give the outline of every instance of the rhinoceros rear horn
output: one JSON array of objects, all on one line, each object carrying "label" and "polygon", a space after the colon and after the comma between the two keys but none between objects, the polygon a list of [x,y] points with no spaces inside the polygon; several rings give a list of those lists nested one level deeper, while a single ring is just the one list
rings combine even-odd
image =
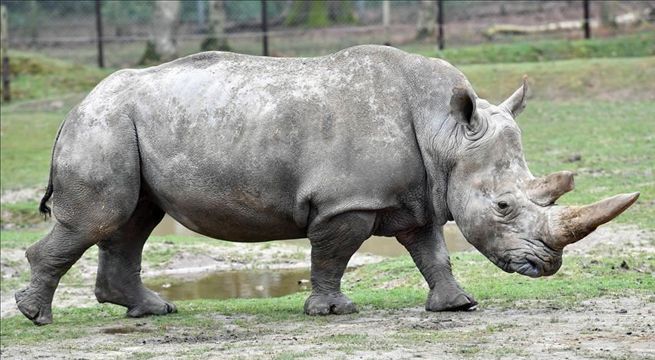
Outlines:
[{"label": "rhinoceros rear horn", "polygon": [[569,171],[561,171],[549,175],[545,177],[537,178],[530,181],[526,193],[530,200],[535,203],[542,206],[547,206],[552,204],[564,194],[574,189],[574,182],[573,173]]},{"label": "rhinoceros rear horn", "polygon": [[548,240],[550,246],[560,249],[581,239],[588,235],[599,226],[610,221],[619,215],[633,204],[639,197],[639,192],[624,194],[617,195],[600,201],[590,205],[578,207],[562,207],[553,220],[551,232],[552,238]]},{"label": "rhinoceros rear horn", "polygon": [[527,100],[528,86],[527,75],[524,75],[522,81],[523,81],[522,86],[518,89],[507,99],[499,106],[504,108],[515,118],[523,111],[526,106]]}]

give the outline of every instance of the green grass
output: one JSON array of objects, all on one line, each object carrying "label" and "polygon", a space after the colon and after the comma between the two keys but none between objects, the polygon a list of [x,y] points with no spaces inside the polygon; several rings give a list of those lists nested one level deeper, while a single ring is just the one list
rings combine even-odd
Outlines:
[{"label": "green grass", "polygon": [[[652,120],[655,109],[655,102],[643,98],[655,94],[655,58],[637,58],[633,59],[601,59],[588,61],[574,60],[547,64],[489,65],[475,65],[462,68],[480,94],[493,99],[502,99],[517,87],[521,73],[532,73],[534,100],[529,101],[527,109],[517,120],[523,131],[524,151],[532,172],[538,176],[560,170],[571,170],[577,173],[576,180],[577,189],[563,199],[568,203],[586,203],[618,193],[637,191],[642,192],[641,199],[619,220],[655,229],[655,211],[652,205],[655,195],[655,182],[652,165],[655,161],[655,124]],[[63,112],[42,112],[28,113],[10,108],[2,110],[1,160],[0,179],[2,191],[26,187],[42,187],[46,185],[50,162],[50,151],[57,128],[64,116]],[[12,214],[12,220],[39,221],[35,201],[16,204],[3,204],[3,209]],[[607,88],[630,95],[620,101],[603,101],[604,92]],[[571,154],[581,154],[581,161],[570,163],[564,162]],[[552,100],[568,94],[571,101]],[[585,78],[595,83],[591,87],[584,85]],[[590,94],[588,98],[575,97],[579,93]]]},{"label": "green grass", "polygon": [[[483,307],[505,308],[534,307],[533,301],[537,301],[543,306],[553,304],[561,308],[573,307],[581,301],[598,296],[624,296],[628,294],[651,294],[655,286],[655,279],[650,275],[655,269],[655,260],[652,256],[612,257],[603,256],[593,257],[567,257],[561,271],[552,277],[532,279],[515,274],[503,273],[481,255],[470,253],[460,253],[453,256],[453,271],[464,287],[480,301]],[[169,316],[148,318],[156,333],[164,333],[172,327],[193,332],[202,332],[223,327],[222,319],[215,314],[251,316],[242,321],[259,323],[288,321],[327,324],[336,321],[334,317],[307,317],[302,314],[302,305],[308,293],[302,292],[285,297],[262,299],[203,300],[181,301],[177,303],[180,312]],[[362,312],[379,309],[390,310],[423,305],[427,292],[423,285],[423,280],[409,257],[404,256],[359,268],[346,274],[344,281],[344,290],[359,305]],[[2,343],[23,344],[34,344],[53,339],[68,339],[89,336],[102,327],[133,326],[135,319],[124,319],[123,308],[111,305],[99,305],[89,308],[77,308],[55,309],[55,323],[47,327],[36,327],[20,315],[2,320],[1,328]],[[347,343],[361,344],[369,342],[365,335],[346,334],[325,340],[336,344]],[[402,279],[398,286],[390,289],[382,288],[381,284],[394,280]],[[624,260],[628,261],[632,270],[626,270],[617,266]],[[484,332],[491,333],[503,330],[495,328],[485,328]]]},{"label": "green grass", "polygon": [[[481,96],[496,102],[510,94],[519,85],[522,74],[529,74],[533,92],[528,107],[518,120],[523,132],[524,150],[532,172],[537,176],[559,170],[577,171],[576,190],[562,198],[564,203],[587,203],[615,193],[641,191],[641,200],[617,220],[655,230],[655,183],[653,171],[655,160],[655,124],[652,120],[655,109],[655,57],[650,57],[554,61],[546,63],[467,65],[461,67]],[[651,295],[655,286],[655,258],[651,255],[629,255],[614,252],[565,257],[562,269],[554,276],[537,279],[503,273],[481,255],[470,253],[452,255],[453,272],[462,285],[481,302],[481,307],[510,308],[539,306],[573,307],[581,301],[602,296],[617,297],[634,294]],[[51,147],[57,129],[65,114],[81,96],[61,95],[89,91],[108,71],[83,68],[60,62],[25,55],[25,60],[16,71],[17,103],[3,104],[1,126],[0,179],[2,191],[46,185]],[[1,320],[0,331],[1,344],[35,345],[68,339],[98,336],[98,327],[134,327],[138,321],[147,321],[153,336],[163,336],[173,329],[188,334],[211,334],[226,324],[218,314],[239,317],[239,325],[294,322],[300,325],[293,331],[302,332],[302,324],[328,325],[344,318],[303,316],[301,309],[308,292],[271,299],[191,300],[178,302],[179,314],[145,319],[125,319],[124,308],[111,305],[98,305],[88,308],[54,309],[55,324],[37,328],[21,315]],[[362,312],[377,310],[391,311],[423,305],[427,294],[423,280],[410,258],[405,256],[362,267],[345,274],[343,289],[359,306]],[[207,239],[175,236],[152,238],[148,244],[160,245],[144,252],[144,263],[161,265],[182,249],[202,247]],[[324,340],[346,355],[363,348],[377,348],[390,343],[376,344],[375,335],[345,334]],[[444,341],[454,335],[455,330],[433,331],[407,329],[398,333],[394,341],[408,346],[431,341]],[[3,226],[8,212],[12,223],[31,223],[37,219],[35,201],[26,201],[13,204],[2,204]],[[44,235],[42,231],[1,231],[1,249],[24,249]],[[481,347],[468,344],[485,335],[502,332],[503,328],[488,327],[462,335],[466,342],[459,350],[461,356],[477,356]],[[628,39],[625,49],[605,55],[593,53],[597,56],[633,56],[634,44],[651,44],[643,50],[653,52],[652,40],[637,37]],[[27,283],[27,272],[2,281],[2,291],[7,292]],[[450,51],[464,63],[493,50],[482,48],[470,53]],[[562,43],[553,42],[545,53],[556,57]],[[79,276],[73,271],[64,278],[67,284],[76,283]],[[597,41],[586,45],[602,44],[609,49],[620,47],[618,43]],[[305,354],[289,351],[278,358],[301,358]],[[134,340],[144,335],[137,332],[120,336]],[[532,47],[524,44],[515,46],[518,54]],[[579,154],[582,160],[575,162],[565,161],[573,154]],[[629,264],[630,271],[619,266],[624,260]],[[513,349],[505,349],[501,355],[514,354]],[[56,95],[49,100],[26,101]],[[151,354],[142,352],[134,355],[148,358]],[[86,255],[94,256],[95,248]],[[569,45],[576,49],[581,43]]]},{"label": "green grass", "polygon": [[28,187],[41,186],[45,188],[50,168],[50,155],[56,132],[65,115],[60,112],[38,112],[34,113],[20,112],[11,112],[3,109],[2,114],[0,144],[1,157],[0,180],[2,190]]},{"label": "green grass", "polygon": [[[627,58],[553,61],[546,63],[496,64],[459,66],[460,70],[467,76],[479,96],[495,103],[500,102],[520,86],[522,75],[528,75],[531,92],[529,99],[549,101],[610,101],[616,103],[637,100],[655,100],[655,57],[645,57],[641,58]],[[553,104],[554,108],[560,104]]]},{"label": "green grass", "polygon": [[442,58],[456,65],[471,64],[510,63],[537,62],[571,59],[605,58],[612,57],[642,57],[655,55],[655,32],[652,31],[633,35],[601,39],[579,40],[569,40],[563,39],[513,43],[509,44],[494,44],[449,48],[440,51],[432,49],[426,49],[422,44],[415,45],[401,46],[404,50],[420,53],[426,56]]},{"label": "green grass", "polygon": [[65,94],[90,91],[97,83],[114,70],[108,69],[102,69],[74,64],[30,53],[12,51],[10,60],[11,92],[13,101],[35,99],[41,99]]},{"label": "green grass", "polygon": [[0,208],[2,212],[2,217],[0,217],[0,226],[14,225],[24,229],[43,222],[44,218],[37,210],[37,201],[21,201],[23,202],[11,203],[4,203],[0,204]]},{"label": "green grass", "polygon": [[44,232],[34,231],[5,231],[3,230],[0,234],[0,243],[2,249],[25,249],[29,246],[43,237]]},{"label": "green grass", "polygon": [[[617,220],[637,224],[646,228],[655,229],[655,177],[653,165],[655,161],[655,124],[652,120],[655,109],[655,103],[651,101],[604,102],[600,101],[551,103],[536,101],[529,105],[518,121],[522,129],[525,154],[531,171],[537,175],[543,175],[560,170],[570,170],[576,173],[576,189],[561,199],[564,204],[581,203],[590,203],[612,194],[640,191],[642,196],[633,207]],[[579,154],[582,160],[575,162],[565,161],[573,154]]]}]

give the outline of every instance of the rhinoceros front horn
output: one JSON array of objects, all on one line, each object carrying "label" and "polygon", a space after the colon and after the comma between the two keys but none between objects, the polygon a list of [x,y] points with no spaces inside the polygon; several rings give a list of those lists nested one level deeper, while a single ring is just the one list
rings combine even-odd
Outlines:
[{"label": "rhinoceros front horn", "polygon": [[551,237],[547,240],[550,246],[556,249],[561,249],[565,246],[573,243],[583,238],[592,232],[599,226],[610,221],[619,215],[633,204],[638,198],[640,194],[638,191],[634,193],[617,195],[587,206],[560,207],[556,209],[556,213],[551,222]]}]

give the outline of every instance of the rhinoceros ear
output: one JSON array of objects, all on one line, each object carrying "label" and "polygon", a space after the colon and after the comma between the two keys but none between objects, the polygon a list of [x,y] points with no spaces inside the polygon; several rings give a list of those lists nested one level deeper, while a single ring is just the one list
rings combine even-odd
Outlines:
[{"label": "rhinoceros ear", "polygon": [[527,75],[524,75],[522,80],[523,82],[522,86],[517,90],[507,99],[499,106],[504,108],[515,118],[521,113],[526,106],[527,100],[528,86]]},{"label": "rhinoceros ear", "polygon": [[474,130],[477,128],[476,109],[476,103],[475,96],[470,89],[462,87],[455,87],[452,92],[453,94],[450,101],[450,114],[457,122],[466,126],[470,130]]}]

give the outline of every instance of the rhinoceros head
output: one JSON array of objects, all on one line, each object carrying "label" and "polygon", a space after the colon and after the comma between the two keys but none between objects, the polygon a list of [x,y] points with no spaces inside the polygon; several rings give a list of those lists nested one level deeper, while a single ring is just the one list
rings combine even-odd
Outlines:
[{"label": "rhinoceros head", "polygon": [[584,207],[555,205],[558,198],[574,188],[573,173],[564,170],[538,179],[533,176],[526,165],[521,144],[521,132],[514,119],[525,107],[528,88],[524,77],[523,86],[501,104],[496,106],[478,98],[467,88],[455,89],[450,103],[452,117],[459,123],[456,136],[458,140],[455,161],[448,180],[447,198],[449,210],[467,240],[499,267],[508,272],[514,272],[533,277],[552,275],[560,268],[563,247],[585,237],[600,225],[613,219],[635,202],[640,193],[618,195]]}]

